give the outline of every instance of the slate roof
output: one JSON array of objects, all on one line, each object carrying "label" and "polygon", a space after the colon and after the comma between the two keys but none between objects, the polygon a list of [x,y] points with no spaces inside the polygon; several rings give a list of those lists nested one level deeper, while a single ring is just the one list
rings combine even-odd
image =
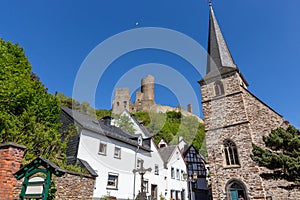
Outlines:
[{"label": "slate roof", "polygon": [[217,77],[221,78],[221,74],[222,75],[228,74],[235,71],[238,72],[245,83],[248,87],[248,84],[243,75],[242,75],[234,61],[229,49],[224,38],[216,18],[211,4],[210,6],[210,10],[209,31],[208,48],[207,67],[206,76],[202,78],[199,82],[200,83],[208,82],[209,79],[212,79]]},{"label": "slate roof", "polygon": [[221,31],[213,10],[212,6],[210,4],[210,12],[209,31],[208,52],[209,55],[211,59],[208,59],[207,72],[207,74],[217,68],[225,67],[229,67],[235,69],[237,68],[236,64],[235,64],[227,45],[225,40]]},{"label": "slate roof", "polygon": [[[70,109],[70,108],[63,106],[61,106],[62,111],[74,119],[75,123],[82,128],[85,129],[92,131],[96,133],[104,135],[108,137],[125,143],[134,146],[138,146],[137,140],[135,139],[139,136],[130,134],[119,128],[114,126],[107,125],[103,120],[99,120],[93,117],[78,112]],[[141,146],[140,148],[147,151],[151,151],[150,147],[146,146]]]},{"label": "slate roof", "polygon": [[97,177],[98,175],[94,169],[89,165],[87,161],[83,160],[78,158],[77,160],[79,161],[80,165],[88,170],[88,171],[93,177]]},{"label": "slate roof", "polygon": [[165,166],[165,168],[170,159],[173,154],[173,153],[177,147],[176,145],[172,145],[170,146],[169,146],[158,149],[158,151],[160,154],[162,159],[163,159]]}]

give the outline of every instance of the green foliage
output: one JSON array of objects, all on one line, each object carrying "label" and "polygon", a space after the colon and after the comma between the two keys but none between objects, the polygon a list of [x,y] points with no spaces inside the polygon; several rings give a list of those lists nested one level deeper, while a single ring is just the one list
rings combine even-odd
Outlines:
[{"label": "green foliage", "polygon": [[59,92],[56,92],[55,96],[59,99],[59,102],[61,106],[65,106],[69,108],[84,114],[86,114],[90,116],[95,117],[98,119],[100,119],[107,116],[111,116],[111,110],[98,110],[90,106],[91,105],[87,102],[83,102],[81,103],[75,99],[72,98],[67,96],[63,93]]},{"label": "green foliage", "polygon": [[205,142],[205,138],[204,125],[198,122],[197,118],[192,116],[183,116],[180,112],[176,112],[173,111],[165,113],[158,113],[138,112],[133,115],[139,120],[143,121],[148,131],[155,134],[155,143],[157,143],[163,138],[167,143],[176,144],[178,143],[178,137],[181,135],[188,144],[193,144],[196,149],[201,152],[203,156],[207,157]]},{"label": "green foliage", "polygon": [[267,148],[264,149],[260,147],[253,144],[253,148],[251,158],[255,161],[261,166],[267,167],[269,169],[274,170],[273,178],[281,178],[285,179],[289,181],[300,182],[300,131],[293,126],[289,126],[286,130],[282,128],[277,128],[279,129],[272,130],[270,135],[263,137],[263,141],[264,141]]},{"label": "green foliage", "polygon": [[159,200],[166,200],[166,199],[162,194],[162,192],[159,196]]},{"label": "green foliage", "polygon": [[148,112],[136,112],[134,115],[136,119],[137,119],[144,122],[144,125],[147,126],[149,125],[151,121],[150,116]]},{"label": "green foliage", "polygon": [[135,132],[135,130],[133,126],[133,123],[128,116],[124,115],[115,115],[113,116],[116,120],[116,126],[117,126],[123,129],[132,134],[136,133]]},{"label": "green foliage", "polygon": [[106,110],[102,109],[100,110],[96,110],[96,113],[97,119],[101,119],[105,117],[110,116],[108,117],[112,116],[112,114],[111,110]]},{"label": "green foliage", "polygon": [[49,159],[57,156],[57,151],[61,149],[62,143],[60,139],[61,137],[58,131],[60,124],[58,121],[60,110],[57,98],[47,93],[47,91],[36,75],[31,72],[31,66],[22,48],[19,46],[10,42],[6,42],[0,39],[0,143],[9,142],[13,142],[27,146],[25,160],[30,160],[38,156],[42,156]]},{"label": "green foliage", "polygon": [[55,183],[56,182],[52,179],[54,178],[52,178],[50,186],[47,200],[54,200],[56,196],[56,193],[57,189]]}]

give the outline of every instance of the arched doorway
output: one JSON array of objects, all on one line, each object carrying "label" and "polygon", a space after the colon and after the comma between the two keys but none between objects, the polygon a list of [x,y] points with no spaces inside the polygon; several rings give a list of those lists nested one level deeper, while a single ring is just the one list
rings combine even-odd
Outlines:
[{"label": "arched doorway", "polygon": [[247,196],[246,189],[245,185],[240,181],[238,180],[232,180],[230,181],[229,181],[226,187],[227,194],[228,200],[241,200],[239,199],[247,200]]}]

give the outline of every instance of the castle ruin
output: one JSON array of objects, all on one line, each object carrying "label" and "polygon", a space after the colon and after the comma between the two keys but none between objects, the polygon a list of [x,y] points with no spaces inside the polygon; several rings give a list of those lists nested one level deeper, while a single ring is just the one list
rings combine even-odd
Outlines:
[{"label": "castle ruin", "polygon": [[137,90],[136,93],[136,98],[133,105],[131,102],[131,97],[129,92],[129,88],[116,88],[115,97],[113,101],[112,109],[112,113],[115,114],[119,114],[125,109],[126,109],[131,112],[143,111],[147,111],[151,109],[154,105],[156,105],[154,98],[154,77],[151,75],[146,76],[148,77],[142,78],[141,83],[141,91]]}]

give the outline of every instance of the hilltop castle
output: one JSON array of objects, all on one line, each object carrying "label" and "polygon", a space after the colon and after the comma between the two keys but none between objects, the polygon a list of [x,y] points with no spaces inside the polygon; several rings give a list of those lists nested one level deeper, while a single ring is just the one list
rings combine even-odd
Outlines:
[{"label": "hilltop castle", "polygon": [[134,103],[135,104],[132,104],[130,99],[131,99],[129,88],[116,88],[114,101],[113,99],[112,112],[115,114],[119,114],[125,109],[126,109],[131,112],[143,111],[147,111],[151,109],[151,107],[155,105],[156,104],[154,98],[154,78],[152,75],[148,75],[148,76],[142,79],[141,82],[141,91],[136,91],[136,99]]},{"label": "hilltop castle", "polygon": [[137,90],[136,93],[136,98],[134,102],[135,103],[131,103],[131,98],[129,88],[116,88],[114,101],[113,99],[112,112],[114,114],[118,114],[122,113],[124,109],[127,109],[128,111],[133,113],[141,111],[150,111],[158,113],[160,112],[163,113],[170,111],[180,112],[185,116],[193,116],[197,118],[199,122],[203,123],[203,121],[197,116],[193,114],[192,113],[192,105],[190,104],[187,105],[187,110],[185,110],[181,108],[176,108],[168,106],[164,106],[156,104],[155,99],[154,85],[155,83],[154,78],[151,74],[146,77],[142,78],[141,83],[141,90]]}]

